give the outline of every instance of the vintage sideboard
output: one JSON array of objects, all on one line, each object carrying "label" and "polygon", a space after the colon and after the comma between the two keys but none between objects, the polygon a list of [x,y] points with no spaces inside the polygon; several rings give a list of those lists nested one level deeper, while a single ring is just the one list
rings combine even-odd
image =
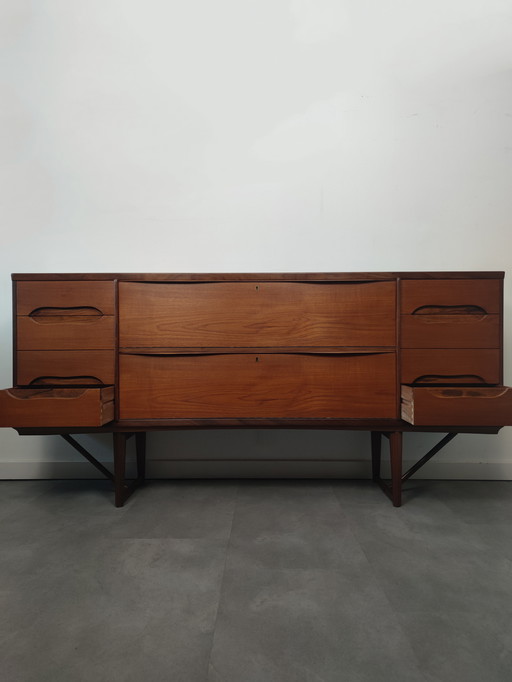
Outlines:
[{"label": "vintage sideboard", "polygon": [[[148,431],[182,428],[309,428],[371,431],[372,474],[398,507],[401,503],[402,483],[458,433],[497,433],[502,426],[512,424],[512,389],[503,385],[503,272],[380,272],[374,273],[188,274],[13,274],[14,344],[13,387],[0,392],[0,426],[14,428],[22,435],[59,434],[115,483],[115,505],[120,506],[145,476],[145,436]],[[407,472],[402,471],[402,434],[408,431],[443,431],[447,434]],[[114,468],[112,473],[81,446],[72,433],[113,433]],[[135,435],[138,477],[126,481],[126,440]],[[380,478],[382,436],[389,438],[391,481]]]}]

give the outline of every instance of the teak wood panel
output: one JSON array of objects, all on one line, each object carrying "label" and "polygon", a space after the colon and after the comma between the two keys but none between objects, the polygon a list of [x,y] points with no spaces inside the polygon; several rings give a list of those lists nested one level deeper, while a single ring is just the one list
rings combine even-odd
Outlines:
[{"label": "teak wood panel", "polygon": [[401,355],[401,382],[406,384],[415,382],[428,383],[478,383],[497,384],[501,382],[500,369],[500,351],[496,349],[425,349],[403,349]]},{"label": "teak wood panel", "polygon": [[287,282],[252,282],[189,284],[165,284],[120,282],[119,287],[120,347],[259,346],[395,346],[395,328],[396,282],[343,283],[319,284]]},{"label": "teak wood panel", "polygon": [[425,426],[439,425],[476,426],[503,426],[512,424],[512,388],[504,386],[495,387],[453,388],[434,388],[402,386],[401,396],[402,402],[401,415],[404,420],[414,425]]},{"label": "teak wood panel", "polygon": [[102,281],[90,281],[86,282],[68,281],[64,282],[45,281],[41,282],[20,282],[16,283],[17,315],[28,315],[42,309],[70,309],[77,308],[90,309],[89,313],[86,312],[81,314],[95,314],[93,308],[105,315],[113,315],[115,311],[115,295],[114,282]]},{"label": "teak wood panel", "polygon": [[34,388],[27,389],[21,388],[14,388],[0,391],[0,426],[7,426],[16,428],[55,427],[99,427],[113,420],[114,416],[114,391],[111,387],[106,389],[94,388],[54,388],[50,389]]},{"label": "teak wood panel", "polygon": [[107,280],[132,281],[192,282],[235,281],[335,281],[366,281],[404,279],[418,279],[429,280],[442,279],[446,280],[459,279],[504,279],[504,271],[396,271],[394,272],[324,272],[316,273],[312,272],[256,273],[182,273],[41,273],[15,273],[11,275],[13,281],[94,281]]},{"label": "teak wood panel", "polygon": [[115,345],[115,318],[111,316],[62,316],[37,318],[20,315],[17,319],[17,350],[104,350],[113,349]]},{"label": "teak wood panel", "polygon": [[401,315],[401,348],[499,348],[501,341],[501,316],[496,314],[483,315]]},{"label": "teak wood panel", "polygon": [[410,314],[431,307],[444,308],[448,311],[451,307],[463,309],[465,307],[474,307],[491,314],[499,314],[501,309],[501,291],[502,285],[501,280],[469,280],[406,280],[401,282],[401,314]]},{"label": "teak wood panel", "polygon": [[368,355],[341,356],[309,354],[263,354],[256,355],[247,354],[190,356],[120,355],[119,419],[228,418],[396,418],[395,353],[387,353]]},{"label": "teak wood panel", "polygon": [[62,350],[58,351],[17,351],[17,371],[16,384],[26,386],[32,384],[90,384],[113,384],[115,380],[115,352],[111,350]]}]

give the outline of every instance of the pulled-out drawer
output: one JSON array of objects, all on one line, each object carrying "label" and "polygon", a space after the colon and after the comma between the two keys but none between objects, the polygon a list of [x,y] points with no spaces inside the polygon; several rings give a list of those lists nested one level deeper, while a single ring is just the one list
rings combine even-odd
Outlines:
[{"label": "pulled-out drawer", "polygon": [[401,383],[408,384],[418,383],[427,384],[497,384],[501,383],[500,349],[470,349],[443,349],[417,348],[402,350],[401,357]]},{"label": "pulled-out drawer", "polygon": [[402,419],[414,425],[423,426],[498,426],[512,425],[512,388],[504,386],[492,387],[452,387],[448,388],[438,387],[414,387],[403,385],[401,393],[402,398],[401,413]]},{"label": "pulled-out drawer", "polygon": [[21,316],[17,317],[17,335],[16,344],[18,350],[52,350],[113,349],[115,344],[115,317],[107,316],[61,315],[63,316],[43,316],[39,317]]},{"label": "pulled-out drawer", "polygon": [[119,282],[119,322],[120,348],[172,347],[177,348],[200,347],[367,346],[394,346],[396,335],[395,315],[396,285],[395,281],[344,282],[332,283],[270,282],[258,282],[175,283]]},{"label": "pulled-out drawer", "polygon": [[397,418],[395,353],[350,354],[290,353],[222,353],[214,354],[166,355],[121,354],[120,359],[120,420],[196,418],[293,418],[386,419]]},{"label": "pulled-out drawer", "polygon": [[17,356],[16,379],[15,383],[20,386],[39,385],[77,385],[114,384],[115,378],[115,354],[113,350],[64,350],[50,351],[18,351]]},{"label": "pulled-out drawer", "polygon": [[502,280],[498,279],[457,279],[452,280],[402,280],[401,285],[401,314],[431,314],[435,313],[448,314],[480,313],[499,314],[501,310],[501,296]]},{"label": "pulled-out drawer", "polygon": [[501,316],[496,314],[484,314],[456,315],[401,315],[401,348],[499,348],[501,336]]},{"label": "pulled-out drawer", "polygon": [[12,388],[0,391],[0,427],[26,428],[93,427],[101,426],[113,420],[114,416],[114,390],[112,386],[105,388],[56,388],[49,389],[37,388]]},{"label": "pulled-out drawer", "polygon": [[37,281],[33,282],[16,282],[16,315],[74,313],[85,315],[113,315],[115,311],[115,290],[113,281]]}]

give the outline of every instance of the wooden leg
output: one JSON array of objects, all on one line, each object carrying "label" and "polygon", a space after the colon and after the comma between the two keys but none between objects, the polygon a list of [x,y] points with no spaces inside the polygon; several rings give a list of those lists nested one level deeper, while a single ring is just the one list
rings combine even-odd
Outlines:
[{"label": "wooden leg", "polygon": [[380,432],[372,431],[371,434],[371,442],[372,464],[372,477],[375,482],[380,478],[381,452],[382,435]]},{"label": "wooden leg", "polygon": [[395,507],[401,507],[402,479],[402,446],[403,432],[392,432],[390,435],[390,453],[391,475],[391,494],[392,502]]},{"label": "wooden leg", "polygon": [[137,476],[140,482],[144,482],[145,478],[146,450],[146,432],[136,432],[136,449],[137,471]]},{"label": "wooden leg", "polygon": [[125,481],[126,459],[126,445],[127,435],[124,433],[116,433],[113,434],[114,456],[114,477],[115,499],[115,506],[119,507],[123,506],[125,499]]}]

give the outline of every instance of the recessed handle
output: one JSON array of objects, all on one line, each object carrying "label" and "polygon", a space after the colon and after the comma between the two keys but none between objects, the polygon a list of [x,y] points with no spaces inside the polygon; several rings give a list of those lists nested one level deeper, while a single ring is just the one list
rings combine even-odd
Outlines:
[{"label": "recessed handle", "polygon": [[481,306],[469,304],[464,304],[460,305],[424,305],[419,307],[412,311],[412,315],[480,315],[484,316],[487,315],[487,311],[483,308]]}]

